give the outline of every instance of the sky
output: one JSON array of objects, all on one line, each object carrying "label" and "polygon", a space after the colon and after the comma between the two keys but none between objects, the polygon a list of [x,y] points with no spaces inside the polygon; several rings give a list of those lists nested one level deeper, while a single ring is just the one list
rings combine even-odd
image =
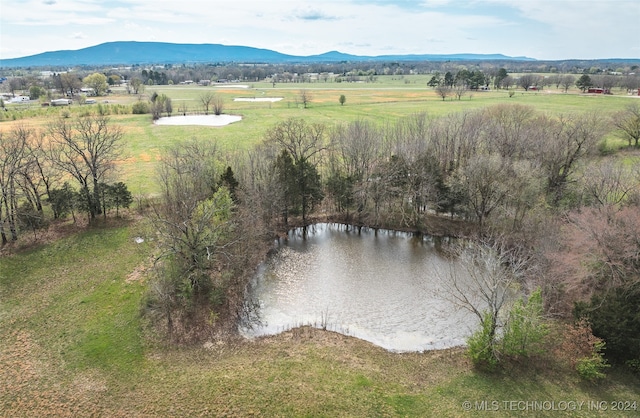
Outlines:
[{"label": "sky", "polygon": [[329,0],[151,0],[0,0],[0,59],[20,57],[56,50],[75,50],[111,41],[152,41],[180,43],[239,45],[270,49],[287,54],[307,56],[333,51],[359,55],[493,53],[547,60],[620,58],[640,58],[640,0]]}]

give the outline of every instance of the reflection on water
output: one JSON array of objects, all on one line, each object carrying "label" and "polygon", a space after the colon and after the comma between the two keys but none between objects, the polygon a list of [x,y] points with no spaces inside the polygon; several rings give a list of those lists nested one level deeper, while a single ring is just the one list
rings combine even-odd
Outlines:
[{"label": "reflection on water", "polygon": [[436,241],[429,237],[415,237],[410,234],[391,231],[352,228],[333,224],[319,224],[309,228],[305,239],[301,229],[290,231],[288,241],[280,244],[276,253],[260,270],[253,283],[252,294],[259,302],[262,325],[251,330],[243,329],[243,335],[250,336],[275,334],[300,325],[314,325],[363,339],[390,350],[399,351],[418,351],[462,345],[478,321],[467,311],[459,309],[442,297],[441,280],[448,274],[450,261],[438,254]]}]

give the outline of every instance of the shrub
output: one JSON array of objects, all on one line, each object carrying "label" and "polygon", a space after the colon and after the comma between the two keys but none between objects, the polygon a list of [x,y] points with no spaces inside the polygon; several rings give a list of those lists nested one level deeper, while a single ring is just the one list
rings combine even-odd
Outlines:
[{"label": "shrub", "polygon": [[526,302],[522,299],[517,300],[509,312],[508,317],[501,334],[496,331],[498,325],[489,312],[485,313],[479,330],[474,333],[467,341],[469,356],[474,365],[486,369],[494,369],[504,358],[521,356],[525,357],[542,352],[542,344],[545,337],[548,333],[548,328],[543,317],[544,308],[540,289],[539,288],[531,294]]},{"label": "shrub", "polygon": [[567,362],[569,367],[577,371],[579,375],[585,379],[593,381],[605,377],[604,370],[609,366],[603,356],[602,351],[605,345],[604,341],[593,334],[590,324],[585,318],[582,318],[575,323],[567,325],[558,329],[561,334],[556,335],[555,340],[559,340],[561,344],[555,344],[554,351],[554,358]]},{"label": "shrub", "polygon": [[598,143],[598,151],[601,156],[606,156],[611,155],[615,152],[615,148],[611,145],[609,143],[606,138],[604,139]]},{"label": "shrub", "polygon": [[521,299],[517,300],[510,311],[509,317],[504,330],[502,342],[503,354],[511,356],[528,356],[540,351],[541,344],[544,338],[548,333],[548,328],[543,319],[544,307],[540,287],[529,296],[527,303]]},{"label": "shrub", "polygon": [[499,362],[495,347],[495,332],[492,328],[492,321],[490,313],[486,312],[484,315],[484,319],[481,323],[481,328],[469,337],[467,341],[467,352],[473,364],[478,367],[491,370],[496,367]]},{"label": "shrub", "polygon": [[139,101],[132,105],[132,113],[135,114],[148,114],[150,110],[149,111],[149,106],[147,102]]},{"label": "shrub", "polygon": [[602,379],[606,377],[604,370],[610,366],[606,362],[603,356],[602,349],[603,351],[605,345],[604,341],[601,340],[594,343],[591,356],[578,359],[576,366],[576,369],[581,377],[586,380],[594,381]]}]

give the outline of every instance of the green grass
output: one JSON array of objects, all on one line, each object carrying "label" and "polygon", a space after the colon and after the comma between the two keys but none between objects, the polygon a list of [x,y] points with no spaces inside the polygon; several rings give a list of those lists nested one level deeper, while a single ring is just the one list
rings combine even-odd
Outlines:
[{"label": "green grass", "polygon": [[[263,140],[265,132],[279,121],[293,117],[300,117],[311,123],[324,123],[329,125],[361,119],[366,119],[382,124],[419,112],[424,112],[432,117],[504,103],[515,103],[533,106],[540,111],[554,114],[578,112],[593,110],[606,114],[622,109],[630,99],[622,96],[586,96],[574,94],[551,94],[536,92],[519,92],[509,99],[507,92],[477,92],[458,100],[448,99],[444,102],[430,89],[418,84],[398,84],[366,83],[362,84],[350,83],[313,83],[309,84],[279,84],[275,87],[256,85],[256,89],[217,89],[212,87],[182,86],[161,86],[149,87],[147,93],[153,90],[184,101],[193,110],[201,108],[196,98],[204,91],[214,90],[226,100],[225,113],[243,115],[243,120],[225,127],[180,127],[152,125],[148,116],[120,116],[126,131],[127,154],[129,159],[120,166],[125,178],[134,192],[148,193],[156,191],[151,184],[153,170],[164,148],[188,139],[214,140],[223,148],[232,152],[246,150]],[[282,101],[270,103],[233,102],[234,97],[284,97]],[[314,98],[307,109],[296,103],[300,88],[307,88]],[[338,98],[343,93],[348,99],[344,106],[339,105]]]},{"label": "green grass", "polygon": [[0,276],[1,294],[3,300],[10,309],[3,317],[3,321],[37,336],[40,344],[52,348],[59,354],[64,354],[65,363],[72,368],[83,368],[98,365],[106,369],[124,371],[139,362],[141,353],[137,315],[143,288],[140,284],[125,284],[125,278],[140,261],[142,255],[125,226],[117,229],[95,229],[16,255],[2,258],[3,271]]},{"label": "green grass", "polygon": [[[398,354],[385,351],[366,342],[328,332],[304,328],[256,341],[214,341],[210,348],[165,346],[154,340],[139,313],[146,284],[144,276],[132,281],[126,278],[149,258],[151,245],[135,243],[133,239],[142,228],[135,224],[112,227],[97,227],[0,258],[0,416],[74,415],[79,416],[250,416],[486,416],[486,411],[465,412],[462,402],[550,400],[602,401],[639,400],[640,381],[613,370],[608,381],[597,385],[580,381],[575,373],[535,362],[494,374],[475,372],[461,350]],[[601,416],[596,412],[583,410],[578,413],[547,412],[527,414],[531,416]],[[498,410],[491,416],[514,416],[512,411]]]}]

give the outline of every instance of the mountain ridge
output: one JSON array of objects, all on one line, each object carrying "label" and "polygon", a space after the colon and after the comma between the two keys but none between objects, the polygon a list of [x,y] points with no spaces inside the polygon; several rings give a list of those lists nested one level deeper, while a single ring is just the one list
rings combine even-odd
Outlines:
[{"label": "mountain ridge", "polygon": [[214,44],[190,44],[161,42],[115,41],[100,44],[76,50],[57,50],[18,58],[0,59],[0,68],[31,67],[49,67],[105,65],[160,64],[193,63],[299,63],[356,61],[431,61],[496,60],[535,61],[535,59],[526,57],[512,57],[500,54],[404,54],[372,56],[349,55],[338,51],[331,51],[321,54],[306,56],[297,56],[266,49],[245,46]]}]

